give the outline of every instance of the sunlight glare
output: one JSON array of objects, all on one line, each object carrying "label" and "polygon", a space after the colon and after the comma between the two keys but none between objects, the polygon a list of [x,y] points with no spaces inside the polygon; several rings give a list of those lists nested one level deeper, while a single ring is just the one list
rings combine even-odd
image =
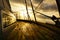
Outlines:
[{"label": "sunlight glare", "polygon": [[[12,9],[15,13],[16,11],[20,13],[19,16],[20,14],[20,19],[24,18],[22,19],[28,19],[26,8],[26,6],[22,4],[12,4]],[[31,19],[35,19],[34,18],[32,11],[32,8],[30,7],[28,7],[28,12]]]}]

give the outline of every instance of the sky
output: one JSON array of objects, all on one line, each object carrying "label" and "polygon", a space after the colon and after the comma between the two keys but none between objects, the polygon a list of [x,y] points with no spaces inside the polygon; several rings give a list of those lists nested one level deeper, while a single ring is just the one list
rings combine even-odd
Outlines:
[{"label": "sky", "polygon": [[[56,2],[55,0],[32,0],[32,2],[34,10],[46,15],[51,16],[56,15],[54,16],[59,17],[59,14]],[[18,18],[23,19],[28,19],[26,8],[25,0],[9,0],[10,2],[11,8],[14,13],[15,11],[14,15],[17,14],[17,18],[20,19]],[[37,21],[45,23],[48,22],[53,24],[54,22],[50,19],[40,14],[36,13],[35,12],[36,16],[35,14]],[[30,18],[30,20],[34,20],[34,17],[31,5],[30,0],[26,0],[27,2],[28,11]],[[4,0],[4,2],[5,8],[9,10],[10,8],[9,9],[7,2],[6,4],[6,0]],[[4,8],[2,1],[3,0],[0,0],[0,9],[1,7]],[[7,13],[8,15],[8,12]]]},{"label": "sky", "polygon": [[[32,0],[32,1],[34,5],[35,3],[34,8],[35,6],[36,5],[42,2],[42,4],[40,8],[40,9],[44,9],[45,11],[45,9],[49,10],[47,9],[54,10],[56,9],[57,11],[57,8],[55,0]],[[11,2],[20,4],[24,4],[25,6],[24,0],[10,0]],[[27,3],[30,4],[30,0],[27,0]]]},{"label": "sky", "polygon": [[[33,5],[34,9],[35,10],[46,15],[50,16],[55,15],[57,17],[59,17],[59,13],[58,10],[55,0],[32,0]],[[18,15],[16,16],[20,16],[17,18],[21,17],[21,19],[28,19],[26,12],[27,14],[26,9],[26,7],[25,0],[8,0],[10,1],[10,3],[12,11],[16,12]],[[52,20],[42,15],[36,13],[36,17],[37,21],[47,23],[45,22],[54,23]],[[34,16],[33,13],[31,6],[30,0],[26,0],[27,1],[29,16],[30,14],[30,19],[33,20],[34,20]],[[3,4],[6,4],[6,5],[5,5],[8,10],[9,8],[6,2],[6,0],[4,0],[5,3]],[[2,2],[2,0],[0,0],[0,7],[3,7]],[[40,6],[39,4],[40,2]],[[38,5],[39,5],[39,6],[38,7]],[[38,9],[35,9],[36,8]],[[24,16],[23,17],[23,15],[24,15]]]},{"label": "sky", "polygon": [[[56,17],[59,17],[59,12],[58,11],[57,5],[55,0],[32,0],[32,4],[33,4],[34,10],[35,10],[46,15],[51,16],[55,15]],[[21,15],[24,15],[25,14],[25,17],[27,17],[27,14],[26,14],[26,4],[25,4],[25,0],[10,0],[10,3],[12,8],[12,11],[19,11]],[[30,3],[30,0],[27,0],[28,9],[31,19],[34,19],[32,12],[31,3]],[[38,21],[42,21],[43,22],[45,20],[45,21],[49,21],[47,20],[48,18],[36,13]],[[23,18],[23,16],[21,16]],[[41,3],[39,4],[39,3]],[[51,21],[50,19],[49,19]],[[38,6],[39,5],[39,6]],[[35,8],[36,8],[36,9]],[[40,18],[40,19],[39,18]]]},{"label": "sky", "polygon": [[[40,2],[40,6],[36,9],[34,10],[40,10],[38,11],[43,10],[45,12],[49,12],[53,11],[57,12],[58,11],[57,6],[55,0],[32,0],[34,8],[36,8]],[[11,2],[12,3],[21,4],[25,5],[24,0],[10,0]],[[28,6],[32,6],[30,4],[30,0],[27,0],[27,1]],[[42,3],[41,4],[41,2],[42,2]],[[12,4],[12,6],[13,6],[13,5]],[[57,13],[57,15],[58,15],[58,14]]]}]

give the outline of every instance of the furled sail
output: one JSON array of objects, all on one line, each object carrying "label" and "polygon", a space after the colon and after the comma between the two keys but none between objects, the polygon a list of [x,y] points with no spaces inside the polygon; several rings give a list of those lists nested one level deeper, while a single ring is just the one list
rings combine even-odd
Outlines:
[{"label": "furled sail", "polygon": [[3,9],[11,11],[11,7],[9,1],[10,0],[0,0],[0,8],[4,8]]}]

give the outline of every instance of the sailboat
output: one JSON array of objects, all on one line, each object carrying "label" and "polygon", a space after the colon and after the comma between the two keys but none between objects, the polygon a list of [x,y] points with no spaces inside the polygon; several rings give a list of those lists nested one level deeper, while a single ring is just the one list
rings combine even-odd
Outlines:
[{"label": "sailboat", "polygon": [[[50,34],[53,34],[54,38],[56,37],[54,36],[55,34],[52,33],[56,33],[56,34],[59,33],[60,34],[59,31],[57,31],[55,29],[53,30],[54,27],[53,28],[51,26],[49,27],[47,26],[47,27],[44,25],[40,23],[41,25],[36,26],[37,29],[39,29],[39,30],[37,30],[38,33],[35,34],[34,32],[36,31],[34,28],[36,27],[33,27],[33,30],[35,30],[35,31],[32,31],[32,35],[34,33],[33,37],[31,37],[31,35],[30,35],[30,38],[32,38],[32,40],[33,40],[33,38],[36,38],[37,37],[37,39],[41,39],[39,38],[42,35],[42,39],[46,40],[45,39],[49,39],[50,38],[50,36],[52,36],[52,35],[50,35]],[[25,28],[25,26],[21,27],[23,30],[20,29],[20,27],[19,26],[22,26],[19,24],[19,25],[17,25],[18,27],[17,26],[18,30],[16,30],[16,27],[15,30],[12,30],[11,28],[10,30],[12,30],[12,33],[15,33],[15,34],[12,34],[15,35],[16,33],[15,33],[15,30],[16,30],[17,33],[23,33],[21,34],[22,35],[24,32],[22,32],[24,30],[25,31],[24,28],[27,29],[28,31],[27,30],[28,34],[29,34],[29,31],[30,31],[30,34],[31,34],[31,30],[30,30],[29,26],[28,26],[26,24],[27,28]],[[31,2],[32,10],[34,14],[35,21],[31,23],[35,23],[36,22],[36,24],[38,24],[38,22],[36,21],[36,16],[35,13],[36,11],[35,12],[31,0],[30,1]],[[3,9],[9,10],[11,13],[10,8],[9,8],[10,6],[7,4],[8,7],[7,8],[3,6]],[[9,34],[9,32],[6,32],[6,34],[9,34],[8,37],[5,38],[10,39],[8,37],[10,37],[10,36],[12,37],[12,35]],[[45,15],[44,14],[40,13],[42,15],[46,16],[47,17],[52,19],[52,17]],[[20,39],[19,37],[21,36],[13,36],[14,38],[13,39],[19,38]],[[48,33],[49,34],[48,36],[49,36],[49,37],[46,38],[45,34],[47,34]],[[29,35],[23,35],[27,37],[26,39],[28,39]],[[27,13],[28,15],[27,16],[29,16],[29,14],[28,14],[27,6],[26,6]],[[54,17],[54,19],[60,19],[55,17],[55,16],[53,16]],[[43,30],[41,30],[39,29],[40,27],[41,26],[41,29],[43,28]],[[9,14],[4,14],[6,15],[9,16]],[[0,27],[0,29],[2,29],[2,26]],[[7,31],[9,31],[10,26]],[[24,39],[24,37],[22,36],[23,38],[21,38],[21,39]],[[8,3],[7,1],[3,1],[5,2]],[[48,30],[52,30],[52,31],[48,31]],[[47,29],[44,31],[45,28]],[[29,21],[27,21],[28,22],[30,21],[31,22],[30,20]],[[37,13],[39,13],[38,11]],[[1,22],[3,21],[1,20]],[[23,20],[23,22],[25,21]],[[40,33],[42,34],[40,35]],[[2,36],[0,36],[1,38]],[[28,30],[29,27],[29,30]],[[47,31],[47,32],[44,32]],[[45,35],[45,38],[44,38]],[[4,13],[6,13],[4,12]],[[30,18],[28,17],[28,18]],[[25,23],[23,25],[24,25]],[[20,30],[22,30],[20,31]],[[53,31],[55,31],[53,32]],[[27,33],[25,32],[27,34]],[[44,33],[46,33],[44,34]],[[39,34],[37,35],[37,34]],[[12,38],[10,40],[12,39]],[[60,5],[60,4],[59,4]],[[54,21],[54,20],[53,20]],[[25,22],[26,22],[26,21]],[[58,25],[57,25],[58,26]],[[38,27],[39,26],[39,27]],[[12,27],[11,27],[12,28]],[[19,30],[19,31],[18,30]],[[11,32],[11,31],[10,31]],[[0,32],[1,33],[1,32]],[[42,33],[41,32],[42,32]],[[57,33],[56,32],[57,32]],[[5,33],[4,33],[5,34]],[[1,35],[1,34],[0,34]],[[44,35],[43,34],[44,34]],[[36,36],[35,35],[36,35]],[[51,37],[52,38],[52,37]],[[57,38],[56,39],[57,39]],[[1,40],[2,40],[2,39]]]}]

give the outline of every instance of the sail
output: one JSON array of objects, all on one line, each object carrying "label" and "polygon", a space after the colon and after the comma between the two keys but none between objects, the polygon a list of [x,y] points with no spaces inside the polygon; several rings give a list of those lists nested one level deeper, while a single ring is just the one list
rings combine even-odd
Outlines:
[{"label": "sail", "polygon": [[4,8],[2,1],[3,0],[0,0],[0,9]]},{"label": "sail", "polygon": [[0,8],[1,8],[11,11],[11,7],[9,1],[10,0],[0,0]]},{"label": "sail", "polygon": [[58,6],[59,14],[60,16],[60,0],[56,0],[57,6]]}]

